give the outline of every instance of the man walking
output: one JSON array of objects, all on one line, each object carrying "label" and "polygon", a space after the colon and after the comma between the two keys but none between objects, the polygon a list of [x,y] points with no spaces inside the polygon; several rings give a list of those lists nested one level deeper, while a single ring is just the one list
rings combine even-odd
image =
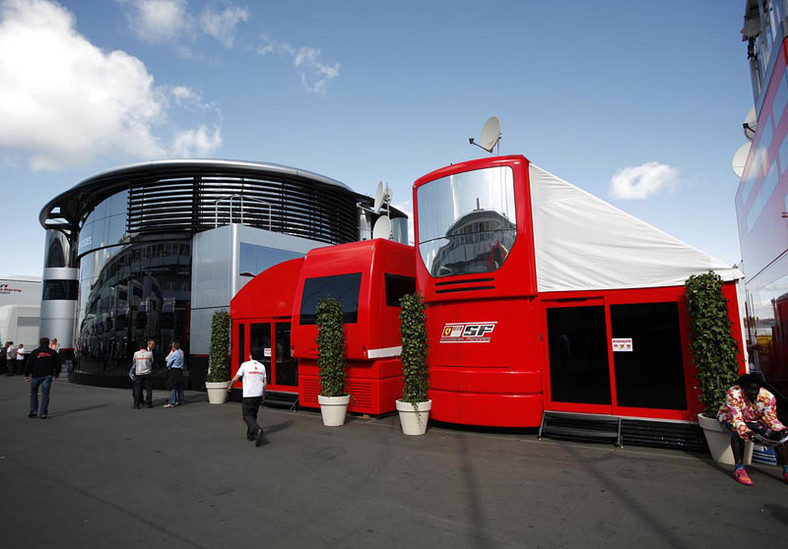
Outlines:
[{"label": "man walking", "polygon": [[133,371],[134,375],[133,384],[133,409],[141,409],[143,402],[143,390],[146,392],[145,404],[148,408],[152,408],[152,377],[153,355],[152,351],[155,345],[154,340],[148,340],[147,345],[141,342],[140,349],[133,356]]},{"label": "man walking", "polygon": [[[25,364],[24,373],[26,382],[30,383],[30,404],[28,417],[33,418],[37,416],[45,420],[48,416],[49,395],[53,376],[56,380],[59,375],[61,367],[58,354],[49,348],[49,339],[45,337],[40,339],[38,348],[31,352]],[[39,409],[38,392],[40,386],[42,395],[40,413]]]},{"label": "man walking", "polygon": [[239,369],[227,388],[228,393],[232,388],[233,384],[242,377],[243,396],[242,403],[242,413],[243,419],[247,426],[247,440],[254,441],[257,448],[267,442],[262,429],[257,422],[258,411],[262,401],[266,386],[267,376],[265,366],[254,359],[254,355],[260,356],[256,349],[249,355],[249,360],[241,364]]}]

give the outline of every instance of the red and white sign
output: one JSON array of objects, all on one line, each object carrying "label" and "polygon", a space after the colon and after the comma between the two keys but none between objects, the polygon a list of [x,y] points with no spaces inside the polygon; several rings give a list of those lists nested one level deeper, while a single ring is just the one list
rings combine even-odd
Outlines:
[{"label": "red and white sign", "polygon": [[490,322],[464,323],[446,323],[442,331],[441,336],[440,343],[489,343],[493,332],[497,324],[497,320]]},{"label": "red and white sign", "polygon": [[612,341],[613,352],[633,352],[633,342],[632,338],[613,338]]}]

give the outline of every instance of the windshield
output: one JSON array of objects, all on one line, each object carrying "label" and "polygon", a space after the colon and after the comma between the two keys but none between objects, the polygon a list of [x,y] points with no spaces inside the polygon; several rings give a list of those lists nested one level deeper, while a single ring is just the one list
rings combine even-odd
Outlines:
[{"label": "windshield", "polygon": [[422,258],[432,277],[439,277],[463,274],[491,272],[501,267],[514,243],[516,231],[513,173],[511,167],[501,166],[460,173],[432,181],[420,187],[417,192],[419,233],[418,247]]}]

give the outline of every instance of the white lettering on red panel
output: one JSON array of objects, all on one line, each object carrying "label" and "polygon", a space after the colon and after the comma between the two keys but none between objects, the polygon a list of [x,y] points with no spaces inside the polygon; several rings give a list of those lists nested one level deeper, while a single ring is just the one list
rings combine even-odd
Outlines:
[{"label": "white lettering on red panel", "polygon": [[489,343],[498,321],[490,322],[462,323],[446,323],[442,331],[440,343]]}]

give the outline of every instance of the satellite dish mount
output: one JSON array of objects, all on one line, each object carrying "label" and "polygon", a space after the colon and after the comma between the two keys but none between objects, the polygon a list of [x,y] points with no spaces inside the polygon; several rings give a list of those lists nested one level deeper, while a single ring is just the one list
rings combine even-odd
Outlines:
[{"label": "satellite dish mount", "polygon": [[493,116],[486,121],[480,136],[479,143],[475,142],[474,138],[469,138],[469,143],[479,147],[491,154],[497,145],[497,149],[496,154],[500,154],[501,125],[500,121],[497,117]]}]

